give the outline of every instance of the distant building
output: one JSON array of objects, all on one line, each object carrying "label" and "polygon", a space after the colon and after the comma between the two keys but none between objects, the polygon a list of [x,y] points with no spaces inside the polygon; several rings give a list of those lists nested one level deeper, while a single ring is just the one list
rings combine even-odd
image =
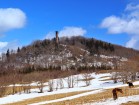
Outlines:
[{"label": "distant building", "polygon": [[59,42],[58,31],[56,31],[56,42],[55,47],[57,50],[59,46]]}]

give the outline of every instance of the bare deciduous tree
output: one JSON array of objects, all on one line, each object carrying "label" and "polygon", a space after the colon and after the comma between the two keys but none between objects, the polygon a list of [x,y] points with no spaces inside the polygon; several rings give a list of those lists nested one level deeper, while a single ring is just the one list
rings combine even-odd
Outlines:
[{"label": "bare deciduous tree", "polygon": [[72,71],[70,71],[66,72],[68,73],[68,77],[65,78],[66,83],[67,81],[68,88],[74,88],[75,84],[76,84],[77,80],[75,77],[77,76],[73,75],[76,73]]},{"label": "bare deciduous tree", "polygon": [[49,92],[52,92],[54,89],[54,80],[52,79],[48,81],[48,84]]},{"label": "bare deciduous tree", "polygon": [[111,77],[114,83],[117,83],[118,78],[119,74],[118,72],[113,72],[112,75],[112,77]]},{"label": "bare deciduous tree", "polygon": [[15,72],[14,72],[10,74],[9,77],[9,82],[11,83],[12,87],[12,93],[13,95],[18,92],[16,90],[16,85],[15,87],[16,83],[20,82],[19,81],[18,79],[19,75]]},{"label": "bare deciduous tree", "polygon": [[24,93],[28,93],[27,94],[31,92],[30,90],[31,88],[31,82],[34,81],[35,81],[34,75],[32,73],[24,75],[22,83],[22,86]]},{"label": "bare deciduous tree", "polygon": [[90,73],[85,73],[83,74],[82,75],[83,81],[85,82],[86,86],[92,85],[91,84],[92,77]]},{"label": "bare deciduous tree", "polygon": [[59,89],[63,89],[64,87],[64,83],[62,78],[61,78],[57,79],[56,83],[57,82],[56,86],[56,90]]},{"label": "bare deciduous tree", "polygon": [[1,76],[0,79],[0,97],[4,96],[6,92],[8,83],[8,78],[5,76]]}]

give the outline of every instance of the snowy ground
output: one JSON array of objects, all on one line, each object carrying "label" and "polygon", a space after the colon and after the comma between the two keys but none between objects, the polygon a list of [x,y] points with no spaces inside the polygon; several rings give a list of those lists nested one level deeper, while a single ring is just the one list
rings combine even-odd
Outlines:
[{"label": "snowy ground", "polygon": [[[91,92],[82,93],[77,95],[67,97],[59,99],[47,101],[38,103],[30,104],[31,105],[39,105],[49,103],[62,101],[69,100],[73,99],[92,94],[96,94],[96,93],[104,91],[104,89],[108,89],[112,88],[119,87],[127,86],[127,84],[124,84],[124,85],[120,82],[114,84],[112,80],[102,81],[103,80],[109,79],[111,75],[110,73],[100,74],[96,74],[94,73],[90,75],[95,79],[92,79],[91,81],[91,85],[86,87],[83,86],[85,86],[85,82],[81,81],[73,88],[68,89],[67,87],[67,83],[64,81],[65,88],[63,89],[56,90],[52,92],[48,92],[48,88],[47,85],[44,89],[44,93],[38,93],[39,90],[37,89],[31,89],[31,93],[29,94],[22,93],[22,94],[9,95],[5,97],[1,98],[0,99],[0,104],[13,103],[13,102],[24,101],[22,100],[33,98],[42,96],[46,96],[56,94],[64,93],[75,92],[79,91],[92,90]],[[112,99],[103,100],[102,102],[92,103],[91,105],[120,105],[121,103],[125,103],[129,101],[139,101],[139,95],[135,95],[137,96],[121,97],[119,97],[119,99],[115,101]],[[138,81],[133,84],[135,85],[139,85],[139,81]],[[82,79],[82,75],[78,75],[78,78]],[[35,86],[35,83],[31,84],[34,86]],[[19,86],[21,85],[16,85]],[[135,88],[138,89],[139,89],[139,88]],[[87,105],[86,103],[85,105]],[[77,75],[76,76],[77,78]],[[89,104],[90,105],[90,102]]]},{"label": "snowy ground", "polygon": [[[123,103],[131,102],[132,100],[132,102],[136,101],[134,102],[139,101],[139,95],[135,95],[133,96],[123,97],[119,97],[118,100],[113,100],[112,98],[105,100],[104,100],[100,102],[96,102],[91,104],[92,105],[119,105]],[[88,104],[84,104],[86,105],[90,105],[90,103]]]}]

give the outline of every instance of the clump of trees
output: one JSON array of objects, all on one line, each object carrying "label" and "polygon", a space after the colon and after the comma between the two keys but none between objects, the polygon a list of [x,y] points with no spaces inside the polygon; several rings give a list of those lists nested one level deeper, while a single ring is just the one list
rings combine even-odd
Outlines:
[{"label": "clump of trees", "polygon": [[135,57],[134,57],[129,60],[124,62],[120,62],[120,63],[116,71],[112,74],[112,78],[115,84],[116,83],[119,81],[123,82],[123,84],[129,82],[127,81],[132,81],[133,82],[138,79],[139,79],[138,77],[139,69],[139,62],[138,64],[139,57],[137,56]]},{"label": "clump of trees", "polygon": [[82,74],[83,81],[85,82],[86,86],[92,85],[91,84],[91,80],[93,79],[90,73],[86,73]]},{"label": "clump of trees", "polygon": [[[76,86],[77,88],[79,81],[80,83],[78,72],[73,70],[60,71],[58,70],[56,71],[40,71],[28,73],[19,73],[15,71],[15,72],[10,73],[3,76],[0,76],[0,83],[1,81],[0,90],[0,97],[10,94],[14,95],[15,94],[19,93],[20,94],[24,93],[29,94],[31,93],[31,89],[34,88],[38,88],[38,93],[42,93],[46,91],[51,92],[55,90],[66,88],[74,88]],[[91,73],[87,74],[88,73],[82,73],[82,77],[84,82],[85,82],[86,86],[89,86],[91,83]],[[48,86],[48,90],[44,90],[45,85],[46,86]],[[34,85],[31,84],[33,83]],[[10,93],[9,91],[10,88]],[[58,74],[60,75],[57,75]]]}]

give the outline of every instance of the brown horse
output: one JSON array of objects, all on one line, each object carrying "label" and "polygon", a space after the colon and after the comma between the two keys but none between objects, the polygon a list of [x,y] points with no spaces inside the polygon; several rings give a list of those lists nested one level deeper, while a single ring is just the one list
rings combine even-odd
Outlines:
[{"label": "brown horse", "polygon": [[117,94],[118,92],[123,93],[122,89],[116,88],[115,87],[112,91],[113,95],[113,99],[116,100],[118,98]]}]

